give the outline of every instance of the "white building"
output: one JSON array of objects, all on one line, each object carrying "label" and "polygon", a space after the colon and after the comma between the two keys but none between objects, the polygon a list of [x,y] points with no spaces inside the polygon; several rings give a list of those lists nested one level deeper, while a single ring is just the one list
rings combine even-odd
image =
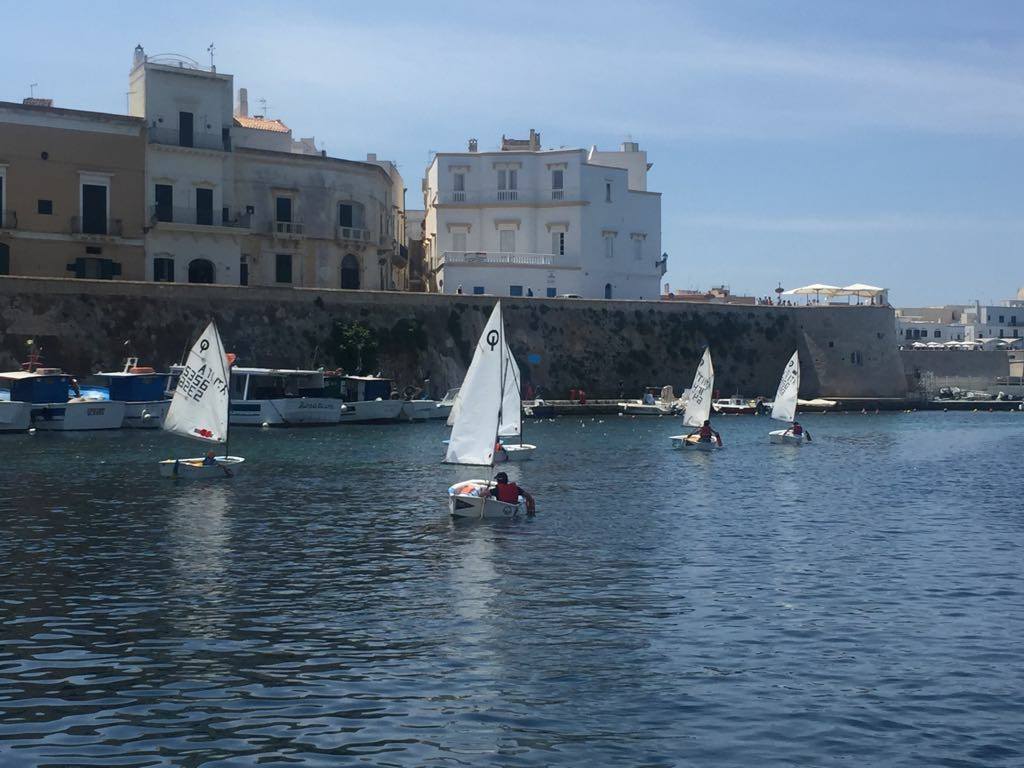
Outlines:
[{"label": "white building", "polygon": [[404,216],[404,185],[395,165],[371,155],[366,162],[330,158],[316,149],[314,138],[295,139],[283,122],[249,114],[246,90],[240,89],[237,111],[234,107],[233,77],[180,57],[147,57],[140,45],[135,52],[130,81],[130,112],[146,120],[149,138],[146,161],[146,190],[149,227],[146,237],[147,278],[157,281],[343,288],[393,289],[405,287],[407,267]]},{"label": "white building", "polygon": [[567,294],[596,298],[658,299],[666,262],[661,253],[661,194],[647,191],[646,176],[650,166],[636,143],[627,141],[618,152],[576,149],[541,149],[539,134],[531,130],[528,141],[503,138],[501,151],[479,152],[473,139],[465,153],[437,153],[427,169],[423,187],[425,201],[424,248],[431,289],[450,294],[458,292],[550,297]]},{"label": "white building", "polygon": [[995,338],[1004,339],[1024,337],[1024,289],[1020,289],[1015,299],[1007,300],[998,305],[983,305],[979,302],[965,307],[963,316],[965,323],[971,328],[971,337],[967,340],[972,341]]}]

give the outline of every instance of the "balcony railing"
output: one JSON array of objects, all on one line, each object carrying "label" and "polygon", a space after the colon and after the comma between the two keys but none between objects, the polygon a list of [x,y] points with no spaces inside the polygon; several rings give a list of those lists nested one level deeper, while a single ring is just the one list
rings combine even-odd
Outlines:
[{"label": "balcony railing", "polygon": [[169,223],[199,226],[213,226],[249,229],[251,225],[251,214],[236,214],[227,221],[223,221],[223,213],[185,207],[155,205],[150,207],[149,212],[150,221],[152,224]]},{"label": "balcony railing", "polygon": [[451,194],[451,198],[453,202],[465,202],[466,198],[466,190],[453,190]]},{"label": "balcony railing", "polygon": [[371,241],[371,234],[368,229],[351,227],[337,226],[335,236],[337,240],[346,241],[350,241],[362,243],[367,243]]},{"label": "balcony railing", "polygon": [[173,146],[179,146],[224,151],[231,151],[230,136],[226,137],[209,132],[193,131],[191,135],[180,133],[177,129],[157,127],[150,127],[148,131],[148,138],[150,143]]},{"label": "balcony railing", "polygon": [[270,221],[270,232],[276,235],[290,237],[301,237],[304,233],[304,226],[302,222]]},{"label": "balcony railing", "polygon": [[466,264],[470,265],[479,264],[518,265],[541,266],[553,266],[556,262],[556,256],[549,254],[483,251],[445,251],[442,255],[442,264]]},{"label": "balcony railing", "polygon": [[547,188],[471,190],[453,190],[437,193],[434,202],[445,204],[489,204],[512,203],[540,204],[553,201],[580,200],[581,196],[578,189],[555,189]]},{"label": "balcony railing", "polygon": [[518,201],[518,189],[499,189],[497,192],[497,201],[501,202]]},{"label": "balcony railing", "polygon": [[557,201],[563,200],[565,191],[564,189],[551,189],[551,199]]},{"label": "balcony railing", "polygon": [[17,229],[17,216],[15,211],[7,210],[0,210],[0,229]]},{"label": "balcony railing", "polygon": [[71,218],[71,233],[79,235],[93,235],[113,237],[121,237],[123,230],[123,223],[121,219],[107,219],[93,220],[76,216]]}]

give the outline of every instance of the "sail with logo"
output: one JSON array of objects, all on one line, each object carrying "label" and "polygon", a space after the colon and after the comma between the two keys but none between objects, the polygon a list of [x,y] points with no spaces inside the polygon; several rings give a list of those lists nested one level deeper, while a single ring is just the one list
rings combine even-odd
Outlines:
[{"label": "sail with logo", "polygon": [[779,443],[801,445],[806,441],[810,441],[810,436],[796,420],[796,413],[801,376],[798,352],[794,352],[784,368],[773,404],[771,414],[771,418],[784,422],[789,425],[786,429],[771,431],[769,436],[772,443]]},{"label": "sail with logo", "polygon": [[[492,312],[475,348],[474,355],[459,392],[458,405],[446,451],[445,463],[493,467],[501,426],[505,422],[504,409],[513,407],[505,391],[518,380],[518,369],[513,376],[508,367],[515,364],[505,340],[505,332],[500,301]],[[448,489],[449,508],[452,515],[458,517],[514,516],[521,511],[522,503],[512,504],[500,502],[490,496],[491,481],[474,479],[456,483]],[[515,412],[520,409],[516,390]]]},{"label": "sail with logo", "polygon": [[710,350],[706,348],[696,370],[684,413],[683,426],[695,427],[695,431],[688,435],[677,435],[670,438],[673,448],[692,447],[702,450],[711,450],[722,447],[721,439],[704,438],[699,433],[710,418],[714,388],[714,370]]},{"label": "sail with logo", "polygon": [[182,371],[178,379],[163,426],[166,431],[211,444],[225,444],[224,455],[218,457],[212,449],[205,457],[169,459],[160,462],[161,475],[168,477],[206,478],[211,477],[230,477],[238,473],[245,459],[228,455],[230,391],[230,363],[215,324],[212,320],[189,352]]}]

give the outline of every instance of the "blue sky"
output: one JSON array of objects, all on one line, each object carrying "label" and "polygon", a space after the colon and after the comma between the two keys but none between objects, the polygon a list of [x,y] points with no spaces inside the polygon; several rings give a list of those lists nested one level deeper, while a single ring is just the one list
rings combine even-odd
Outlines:
[{"label": "blue sky", "polygon": [[812,282],[862,282],[888,286],[895,305],[911,305],[1010,298],[1024,282],[1024,3],[1012,2],[733,0],[729,2],[421,2],[195,3],[184,0],[167,4],[8,3],[4,6],[5,44],[0,49],[0,100],[26,97],[30,83],[61,106],[123,112],[132,48],[141,41],[148,53],[177,52],[205,61],[208,43],[216,42],[218,68],[249,89],[251,106],[260,99],[299,136],[315,135],[332,155],[360,159],[369,151],[398,162],[408,185],[410,207],[418,207],[419,180],[431,150],[459,150],[470,135],[492,149],[503,134],[524,135],[534,126],[547,146],[615,146],[630,136],[650,153],[650,189],[663,192],[663,249],[670,254],[668,280],[674,288],[703,288],[724,282],[738,292],[767,293],[780,282],[787,287]]}]

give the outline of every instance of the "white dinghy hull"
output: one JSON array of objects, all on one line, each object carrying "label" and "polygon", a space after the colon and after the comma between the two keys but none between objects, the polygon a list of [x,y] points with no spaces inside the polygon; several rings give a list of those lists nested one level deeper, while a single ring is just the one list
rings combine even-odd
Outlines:
[{"label": "white dinghy hull", "polygon": [[448,505],[451,516],[456,518],[479,519],[512,519],[525,514],[525,506],[522,500],[515,504],[503,502],[485,495],[490,485],[487,481],[477,479],[458,483],[448,489]]},{"label": "white dinghy hull", "polygon": [[245,459],[241,457],[231,456],[216,456],[216,464],[212,465],[203,464],[203,457],[176,459],[169,459],[160,462],[159,466],[161,477],[189,479],[206,479],[227,478],[236,476],[240,473]]},{"label": "white dinghy hull", "polygon": [[672,448],[711,452],[718,450],[722,447],[718,441],[714,439],[710,441],[700,441],[697,435],[678,435],[670,437]]},{"label": "white dinghy hull", "polygon": [[776,430],[769,433],[770,442],[773,444],[782,444],[799,446],[804,444],[806,440],[805,434],[797,435],[788,430]]},{"label": "white dinghy hull", "polygon": [[529,444],[502,444],[503,451],[494,453],[494,463],[511,462],[518,462],[527,461],[532,459],[537,448],[535,445]]}]

